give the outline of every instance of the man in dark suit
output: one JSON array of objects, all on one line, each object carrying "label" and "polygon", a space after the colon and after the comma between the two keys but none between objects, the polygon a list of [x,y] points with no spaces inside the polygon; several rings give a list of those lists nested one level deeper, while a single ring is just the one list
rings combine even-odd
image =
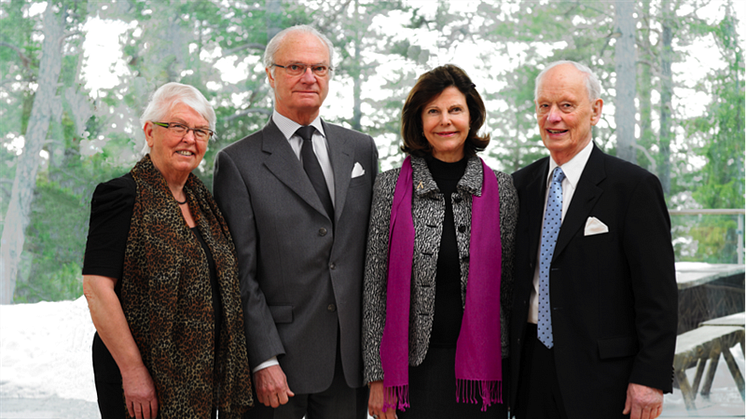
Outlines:
[{"label": "man in dark suit", "polygon": [[568,418],[603,419],[626,417],[652,419],[660,415],[664,392],[671,392],[672,368],[677,326],[677,292],[669,218],[660,183],[654,175],[634,165],[603,153],[592,141],[592,127],[599,121],[603,104],[598,80],[587,67],[573,62],[558,62],[550,65],[536,78],[535,105],[541,138],[550,155],[513,174],[520,201],[519,221],[516,233],[515,300],[511,322],[512,404],[515,417],[522,419]]},{"label": "man in dark suit", "polygon": [[222,150],[215,160],[214,195],[228,222],[237,250],[250,365],[259,404],[248,414],[249,418],[365,418],[367,406],[367,391],[362,382],[361,327],[362,281],[366,239],[372,188],[378,168],[376,147],[370,136],[324,122],[319,116],[319,110],[328,92],[333,50],[329,40],[310,26],[298,26],[281,31],[268,44],[264,58],[268,80],[274,91],[275,109],[270,121],[263,129]]}]

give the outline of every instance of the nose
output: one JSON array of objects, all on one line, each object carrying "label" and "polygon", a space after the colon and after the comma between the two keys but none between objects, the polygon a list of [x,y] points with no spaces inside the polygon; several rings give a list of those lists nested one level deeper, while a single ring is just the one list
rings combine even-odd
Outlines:
[{"label": "nose", "polygon": [[547,115],[547,121],[549,122],[553,122],[555,123],[561,121],[560,111],[556,105],[552,105]]},{"label": "nose", "polygon": [[313,84],[316,80],[316,79],[311,67],[307,67],[301,77],[301,80],[306,83]]},{"label": "nose", "polygon": [[443,112],[441,115],[440,125],[447,126],[451,124],[449,112]]},{"label": "nose", "polygon": [[193,129],[188,129],[186,133],[184,135],[182,139],[182,141],[189,142],[189,141],[194,142],[196,142],[196,137],[195,133]]}]

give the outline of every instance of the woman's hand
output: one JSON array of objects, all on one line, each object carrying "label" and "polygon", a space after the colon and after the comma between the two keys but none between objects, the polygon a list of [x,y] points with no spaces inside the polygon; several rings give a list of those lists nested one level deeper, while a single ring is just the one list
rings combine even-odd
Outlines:
[{"label": "woman's hand", "polygon": [[[396,419],[396,407],[390,407],[384,412],[384,399],[385,395],[383,381],[378,381],[370,382],[369,403],[368,402],[369,410],[369,414],[376,419]],[[394,396],[390,396],[388,406],[395,406],[397,401]]]},{"label": "woman's hand", "polygon": [[126,404],[130,416],[139,419],[155,419],[158,413],[158,401],[155,386],[151,377],[146,367],[142,365],[127,371],[122,371],[122,380]]}]

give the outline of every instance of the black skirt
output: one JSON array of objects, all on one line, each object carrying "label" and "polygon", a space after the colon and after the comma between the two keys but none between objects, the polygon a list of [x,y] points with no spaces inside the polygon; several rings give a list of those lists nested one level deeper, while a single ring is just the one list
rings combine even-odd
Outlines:
[{"label": "black skirt", "polygon": [[[401,419],[436,419],[440,418],[479,419],[504,419],[508,417],[507,404],[493,404],[485,412],[481,412],[482,404],[480,398],[478,404],[456,403],[455,353],[457,349],[430,346],[425,359],[421,365],[409,368],[409,387],[410,407],[403,411],[397,411],[397,416]],[[503,383],[504,391],[508,382],[505,368],[503,368]],[[503,392],[503,402],[507,402],[507,393]]]}]

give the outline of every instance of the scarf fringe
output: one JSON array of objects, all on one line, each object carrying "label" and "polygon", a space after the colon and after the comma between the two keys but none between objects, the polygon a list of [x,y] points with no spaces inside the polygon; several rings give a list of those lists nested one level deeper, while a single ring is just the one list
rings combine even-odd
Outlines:
[{"label": "scarf fringe", "polygon": [[398,385],[400,386],[384,387],[384,398],[383,411],[386,411],[390,408],[397,409],[403,411],[410,406],[409,401],[409,390],[408,385]]},{"label": "scarf fringe", "polygon": [[494,380],[477,380],[457,379],[456,387],[457,385],[456,398],[457,402],[478,404],[477,395],[481,396],[482,402],[481,411],[486,411],[489,406],[496,403],[502,404],[502,381]]}]

